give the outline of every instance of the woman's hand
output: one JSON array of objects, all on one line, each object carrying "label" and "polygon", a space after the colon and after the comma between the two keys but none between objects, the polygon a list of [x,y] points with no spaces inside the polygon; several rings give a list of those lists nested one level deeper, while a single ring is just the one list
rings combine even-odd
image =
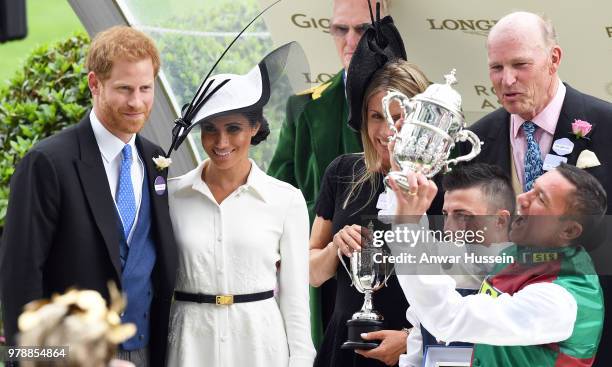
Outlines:
[{"label": "woman's hand", "polygon": [[343,253],[346,257],[351,257],[353,252],[361,250],[362,230],[361,226],[355,224],[351,225],[347,225],[339,231],[333,236],[333,245]]},{"label": "woman's hand", "polygon": [[397,365],[400,355],[406,353],[407,337],[407,333],[402,330],[383,330],[374,332],[361,334],[362,339],[367,340],[382,340],[379,346],[370,350],[356,350],[355,352],[365,357],[379,360],[389,366]]}]

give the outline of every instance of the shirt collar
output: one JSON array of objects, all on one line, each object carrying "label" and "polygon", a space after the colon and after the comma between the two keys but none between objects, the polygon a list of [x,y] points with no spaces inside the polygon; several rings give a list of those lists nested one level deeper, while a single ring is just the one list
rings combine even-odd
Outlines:
[{"label": "shirt collar", "polygon": [[[126,143],[111,133],[100,121],[97,117],[93,109],[90,111],[90,119],[93,131],[100,151],[104,160],[107,162],[113,161],[122,150]],[[135,140],[136,134],[134,134],[128,143],[131,147],[133,152],[135,152]]]},{"label": "shirt collar", "polygon": [[256,164],[252,159],[248,159],[251,161],[251,168],[246,184],[241,187],[245,188],[242,190],[251,190],[257,195],[266,203],[269,199],[270,194],[268,190],[269,186],[268,177]]},{"label": "shirt collar", "polygon": [[[245,184],[237,188],[237,193],[249,192],[263,201],[267,203],[273,193],[269,192],[269,186],[268,177],[256,164],[252,159],[248,159],[251,163],[251,168]],[[177,191],[189,188],[202,193],[210,198],[214,200],[209,188],[201,179],[203,169],[209,159],[207,159],[199,164],[197,168],[180,177],[172,180],[177,180]]]},{"label": "shirt collar", "polygon": [[[545,108],[545,109],[532,119],[533,123],[548,133],[554,136],[558,119],[561,111],[566,92],[566,86],[558,79],[558,87],[554,97],[551,101]],[[519,116],[512,113],[511,118],[513,139],[517,137],[522,125],[526,120]]]}]

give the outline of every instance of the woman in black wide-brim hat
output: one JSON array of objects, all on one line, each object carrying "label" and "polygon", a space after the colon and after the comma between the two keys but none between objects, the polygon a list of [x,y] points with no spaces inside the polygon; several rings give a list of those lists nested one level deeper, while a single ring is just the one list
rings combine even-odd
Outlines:
[{"label": "woman in black wide-brim hat", "polygon": [[[381,345],[368,351],[340,349],[348,338],[347,322],[362,306],[365,297],[354,288],[348,274],[339,264],[338,252],[342,253],[347,264],[353,251],[359,251],[362,231],[378,213],[377,202],[384,191],[383,178],[390,168],[390,161],[387,143],[391,132],[384,117],[381,101],[387,91],[394,90],[411,97],[425,90],[429,82],[423,73],[414,65],[405,61],[406,57],[401,39],[389,16],[375,22],[362,38],[349,66],[347,81],[347,95],[350,107],[349,126],[360,132],[364,148],[364,153],[341,155],[329,165],[322,180],[310,242],[310,285],[318,286],[335,275],[337,282],[337,290],[334,310],[315,360],[315,367],[367,367],[397,365],[400,354],[406,352],[406,328],[410,326],[404,317],[408,305],[394,274],[390,277],[386,286],[373,294],[374,309],[384,316],[385,330],[369,333],[363,340],[377,340]],[[399,105],[391,105],[391,113],[396,120],[400,117]]]}]

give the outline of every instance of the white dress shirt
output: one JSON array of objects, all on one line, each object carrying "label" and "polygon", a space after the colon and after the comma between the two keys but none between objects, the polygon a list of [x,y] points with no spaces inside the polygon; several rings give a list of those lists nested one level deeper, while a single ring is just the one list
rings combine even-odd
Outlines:
[{"label": "white dress shirt", "polygon": [[[185,292],[213,295],[239,295],[278,289],[278,297],[255,302],[237,303],[227,306],[206,303],[174,302],[171,310],[168,365],[173,366],[189,366],[312,367],[315,351],[311,340],[309,308],[309,245],[309,224],[306,204],[301,192],[292,186],[266,175],[251,160],[251,169],[246,182],[218,204],[201,175],[206,161],[188,173],[168,181],[170,215],[179,250],[179,265],[175,289]],[[277,261],[281,264],[277,272]]]},{"label": "white dress shirt", "polygon": [[[121,154],[123,147],[127,144],[107,130],[97,117],[92,109],[90,115],[90,119],[95,138],[100,151],[111,193],[116,208],[117,208],[116,199],[116,195],[121,164],[123,158]],[[136,135],[134,134],[128,143],[132,150],[131,178],[134,191],[136,207],[136,216],[128,238],[128,245],[130,242],[137,224],[142,194],[142,188],[144,177],[144,165],[135,146],[135,139]]]}]

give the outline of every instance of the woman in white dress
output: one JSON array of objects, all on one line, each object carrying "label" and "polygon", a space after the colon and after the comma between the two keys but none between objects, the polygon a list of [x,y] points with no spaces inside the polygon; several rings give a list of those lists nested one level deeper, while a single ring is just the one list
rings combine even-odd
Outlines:
[{"label": "woman in white dress", "polygon": [[[179,249],[179,267],[174,301],[171,312],[168,365],[173,366],[206,366],[293,367],[312,366],[315,354],[310,333],[308,293],[308,251],[309,223],[305,201],[300,191],[292,186],[266,175],[249,157],[249,147],[263,141],[269,133],[268,124],[261,111],[269,98],[269,69],[261,63],[246,75],[224,75],[211,78],[211,86],[201,94],[214,90],[226,80],[230,80],[213,93],[203,107],[192,114],[192,121],[200,125],[202,146],[209,157],[195,169],[182,176],[169,180],[169,203],[173,227]],[[279,294],[273,296],[275,288]]]}]

